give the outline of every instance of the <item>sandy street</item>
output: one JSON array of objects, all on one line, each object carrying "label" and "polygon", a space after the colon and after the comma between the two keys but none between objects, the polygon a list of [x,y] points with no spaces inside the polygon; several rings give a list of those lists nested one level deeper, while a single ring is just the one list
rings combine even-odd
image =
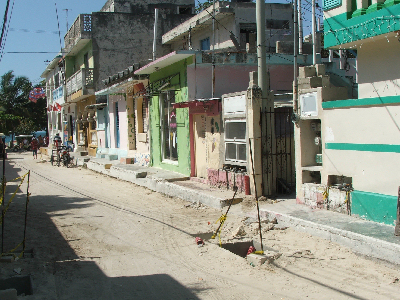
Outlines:
[{"label": "sandy street", "polygon": [[[33,295],[19,296],[19,299],[147,299],[386,299],[400,299],[400,267],[359,256],[340,245],[267,222],[263,223],[264,246],[275,250],[280,256],[276,260],[261,266],[252,266],[243,258],[218,246],[218,240],[206,241],[204,247],[197,247],[194,238],[202,233],[212,233],[217,227],[216,221],[226,209],[220,210],[192,204],[175,198],[170,198],[141,187],[80,168],[70,168],[51,166],[49,162],[41,162],[33,159],[31,153],[10,153],[5,175],[8,180],[31,171],[29,188],[31,195],[28,212],[28,223],[26,244],[27,251],[33,249],[33,254],[12,263],[0,263],[0,279],[18,275],[31,275],[33,286]],[[5,251],[12,249],[22,240],[26,189],[24,182],[6,214],[4,242]],[[240,241],[258,237],[256,220],[230,213],[221,233],[224,242]],[[6,202],[17,187],[17,182],[9,182],[6,192]],[[243,214],[250,209],[246,200],[234,210],[241,206]]]}]

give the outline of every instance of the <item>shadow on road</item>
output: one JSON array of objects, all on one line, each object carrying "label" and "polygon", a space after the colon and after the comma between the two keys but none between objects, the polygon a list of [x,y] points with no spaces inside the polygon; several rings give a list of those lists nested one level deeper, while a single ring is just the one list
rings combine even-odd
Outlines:
[{"label": "shadow on road", "polygon": [[[69,244],[75,241],[65,238],[51,218],[57,216],[70,215],[72,211],[92,206],[86,197],[68,197],[37,195],[31,195],[28,209],[26,235],[26,256],[10,264],[0,262],[0,282],[17,275],[15,270],[20,269],[19,276],[25,276],[30,275],[32,279],[33,293],[30,299],[148,299],[199,299],[195,293],[198,288],[187,288],[167,274],[153,274],[140,276],[112,277],[107,276],[95,262],[79,256]],[[8,252],[23,241],[25,220],[26,190],[18,189],[15,197],[6,213],[4,221],[4,235],[0,235],[3,241],[4,253]],[[7,178],[17,177],[24,171],[18,168],[13,168],[6,164]],[[10,184],[9,189],[6,194],[6,201],[14,192],[17,185]],[[22,246],[15,251],[16,257],[22,250]],[[75,226],[66,224],[64,226]]]}]

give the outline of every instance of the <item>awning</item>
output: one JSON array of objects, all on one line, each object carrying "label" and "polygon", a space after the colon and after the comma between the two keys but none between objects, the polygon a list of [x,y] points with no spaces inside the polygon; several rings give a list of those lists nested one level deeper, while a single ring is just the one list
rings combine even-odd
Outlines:
[{"label": "awning", "polygon": [[102,109],[107,106],[107,103],[99,103],[97,104],[93,104],[85,106],[86,111],[87,110],[98,109]]},{"label": "awning", "polygon": [[95,93],[96,96],[107,95],[108,95],[121,92],[121,90],[122,90],[134,83],[147,83],[148,79],[139,79],[139,77],[131,77],[121,82],[115,84],[111,86],[96,92]]},{"label": "awning", "polygon": [[137,75],[151,74],[174,63],[182,60],[191,56],[195,55],[196,51],[190,50],[177,50],[162,57],[154,61],[135,71],[134,74]]}]

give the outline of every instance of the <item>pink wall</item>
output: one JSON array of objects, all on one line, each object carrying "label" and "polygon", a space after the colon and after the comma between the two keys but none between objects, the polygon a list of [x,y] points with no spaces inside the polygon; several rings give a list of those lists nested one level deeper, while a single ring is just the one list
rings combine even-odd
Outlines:
[{"label": "pink wall", "polygon": [[[249,83],[249,73],[253,71],[257,71],[257,65],[238,65],[217,65],[215,69],[215,92],[214,97],[220,97],[224,94],[229,93],[239,92],[247,90]],[[207,98],[212,98],[211,69],[211,65],[207,64],[197,65],[196,68],[193,64],[188,67],[188,76],[189,100]],[[293,77],[293,65],[269,65],[271,90],[278,91],[292,91]]]},{"label": "pink wall", "polygon": [[238,192],[249,194],[249,187],[246,186],[246,179],[249,183],[249,176],[241,173],[235,173],[219,169],[220,170],[211,169],[207,169],[208,175],[208,184],[220,188],[224,188],[229,187],[229,189],[233,189],[234,186],[238,187]]}]

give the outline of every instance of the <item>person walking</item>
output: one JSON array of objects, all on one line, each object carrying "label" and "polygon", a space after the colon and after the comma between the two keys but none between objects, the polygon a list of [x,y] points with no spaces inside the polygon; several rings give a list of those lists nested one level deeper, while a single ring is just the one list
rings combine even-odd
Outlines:
[{"label": "person walking", "polygon": [[31,147],[33,154],[34,159],[37,159],[37,155],[38,145],[39,144],[37,139],[35,138],[37,137],[33,137],[31,143]]}]

